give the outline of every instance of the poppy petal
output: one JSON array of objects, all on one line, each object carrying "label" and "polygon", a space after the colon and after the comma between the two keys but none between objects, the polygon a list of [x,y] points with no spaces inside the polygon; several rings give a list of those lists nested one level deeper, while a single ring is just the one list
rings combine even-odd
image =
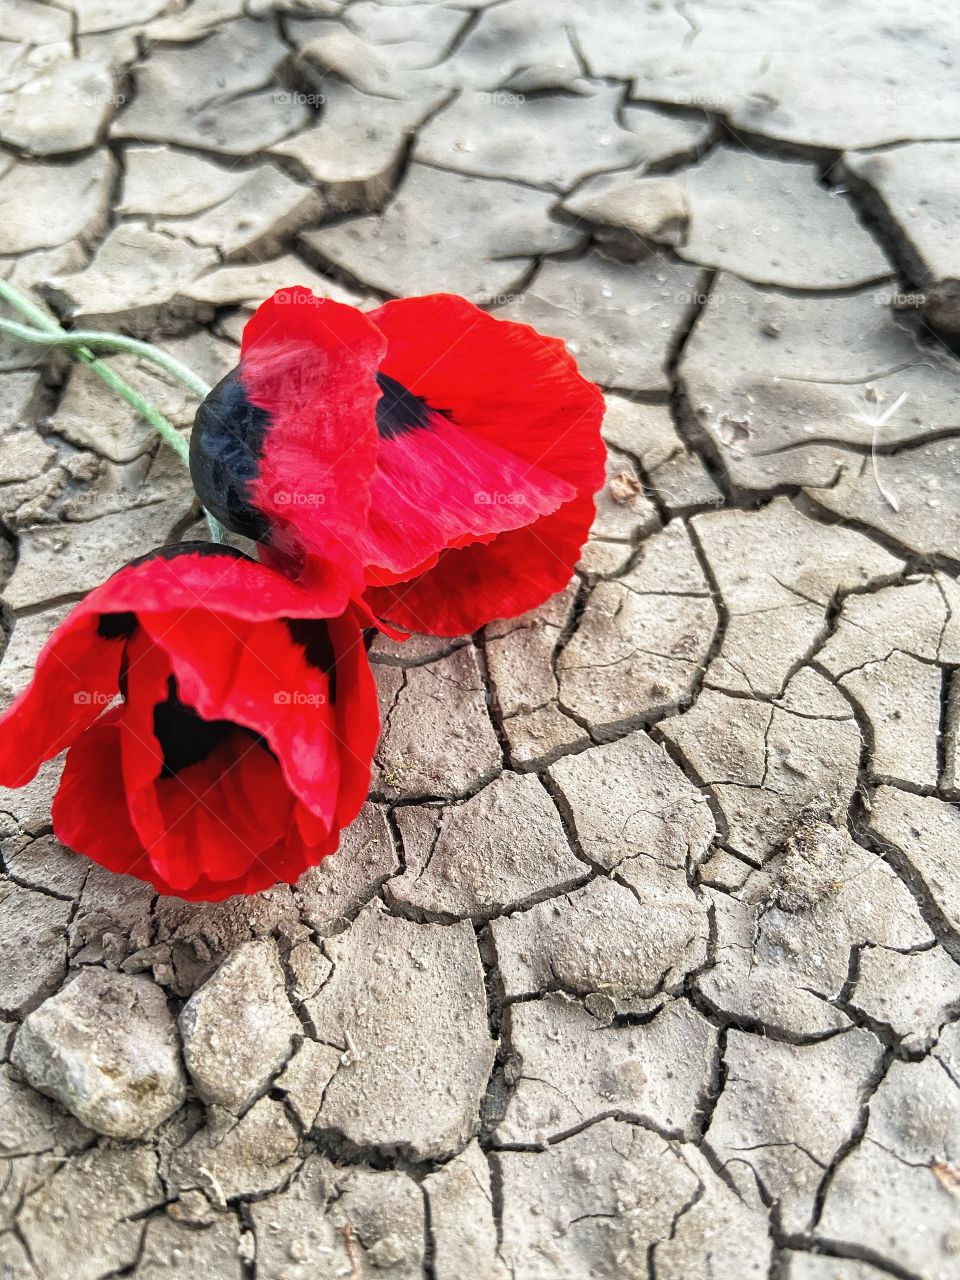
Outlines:
[{"label": "poppy petal", "polygon": [[486,538],[498,532],[521,527],[553,511],[577,492],[567,481],[430,411],[419,425],[381,441],[372,488],[369,523],[360,544],[365,565],[374,566],[373,573],[407,574],[452,543]]},{"label": "poppy petal", "polygon": [[428,403],[441,407],[465,433],[565,482],[567,497],[559,507],[525,522],[522,528],[500,531],[492,524],[493,539],[448,544],[435,564],[416,577],[391,585],[384,574],[369,574],[365,600],[376,615],[403,627],[448,636],[473,631],[493,618],[526,612],[563,587],[569,579],[594,517],[593,495],[603,482],[604,448],[600,432],[604,401],[598,389],[581,376],[561,340],[543,336],[530,327],[497,319],[452,294],[389,302],[370,314],[389,340],[382,372]]},{"label": "poppy petal", "polygon": [[433,569],[413,580],[388,587],[367,589],[364,598],[373,613],[411,631],[444,636],[470,634],[495,618],[521,616],[567,586],[594,516],[593,496],[581,496],[528,528],[499,535],[491,543],[444,551]]},{"label": "poppy petal", "polygon": [[334,828],[341,829],[355,819],[367,797],[370,788],[371,766],[380,731],[380,720],[376,683],[363,641],[363,634],[354,610],[329,621],[330,634],[337,657],[338,678],[341,687],[350,691],[350,697],[339,696],[335,704],[336,722],[335,729],[339,746],[341,768]]},{"label": "poppy petal", "polygon": [[81,607],[73,611],[53,632],[38,657],[34,676],[29,686],[17,697],[0,720],[0,784],[13,788],[23,786],[34,777],[41,764],[70,746],[81,733],[97,719],[118,693],[118,678],[126,641],[126,621],[121,625],[102,619],[95,609]]},{"label": "poppy petal", "polygon": [[[164,650],[181,697],[206,721],[231,721],[263,736],[279,759],[290,790],[330,826],[333,822],[339,783],[340,758],[334,728],[335,646],[331,643],[326,619],[288,620],[248,623],[232,616],[196,610],[173,614],[157,614],[143,618],[144,631]],[[340,687],[350,705],[356,694],[348,683]]]},{"label": "poppy petal", "polygon": [[580,374],[575,362],[561,340],[543,335],[529,326],[494,317],[456,295],[438,294],[388,302],[368,315],[388,339],[382,372],[428,403],[442,408],[459,427],[566,481],[577,491],[594,493],[603,483],[604,447],[598,431],[604,408],[600,391]]},{"label": "poppy petal", "polygon": [[176,892],[190,890],[202,875],[214,883],[228,881],[249,870],[263,853],[285,839],[292,815],[293,800],[283,781],[279,765],[257,741],[235,734],[204,759],[169,777],[158,778],[153,787],[162,824],[162,833],[150,850],[150,860]]},{"label": "poppy petal", "polygon": [[309,553],[321,559],[336,578],[355,586],[362,578],[357,542],[367,519],[377,447],[375,408],[380,395],[375,376],[385,347],[384,337],[362,311],[315,295],[306,288],[280,290],[257,310],[243,332],[240,365],[216,386],[199,408],[191,438],[191,474],[203,504],[230,528],[268,543],[294,564]]},{"label": "poppy petal", "polygon": [[188,888],[174,889],[153,872],[149,878],[160,892],[191,901],[220,901],[239,895],[249,895],[272,887],[279,883],[294,884],[308,867],[314,865],[329,853],[330,849],[308,849],[294,837],[293,826],[286,837],[271,848],[260,853],[250,866],[229,880],[213,880],[203,874]]},{"label": "poppy petal", "polygon": [[120,736],[117,724],[122,708],[116,707],[107,712],[97,723],[83,732],[69,750],[52,807],[53,831],[63,844],[114,872],[144,877],[148,866],[145,851],[130,818],[122,776]]}]

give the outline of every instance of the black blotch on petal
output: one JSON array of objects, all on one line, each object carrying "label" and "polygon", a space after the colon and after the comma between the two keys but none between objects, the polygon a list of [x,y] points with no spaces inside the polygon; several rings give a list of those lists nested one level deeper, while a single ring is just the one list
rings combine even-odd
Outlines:
[{"label": "black blotch on petal", "polygon": [[227,544],[198,541],[184,541],[158,547],[131,560],[125,567],[129,569],[154,560],[171,561],[183,555],[198,555],[206,557],[228,557],[258,563],[242,551]]},{"label": "black blotch on petal", "polygon": [[168,680],[168,695],[166,700],[154,707],[153,733],[163,753],[162,778],[174,778],[180,771],[204,760],[233,734],[242,734],[254,742],[263,744],[262,736],[229,720],[205,720],[192,708],[179,699],[176,680],[171,675]]},{"label": "black blotch on petal", "polygon": [[328,678],[330,703],[336,702],[337,688],[336,656],[327,622],[323,619],[288,619],[284,621],[293,642],[304,649],[305,659],[308,664],[322,671]]},{"label": "black blotch on petal", "polygon": [[123,700],[127,702],[128,696],[129,654],[129,648],[125,644],[121,660],[118,676],[118,683],[119,691]]},{"label": "black blotch on petal", "polygon": [[130,638],[137,626],[136,614],[131,611],[115,612],[100,615],[97,628],[98,637],[105,640],[123,639]]},{"label": "black blotch on petal", "polygon": [[428,429],[437,411],[431,409],[424,400],[411,392],[399,382],[385,374],[379,372],[375,377],[382,394],[376,406],[376,425],[380,438],[389,440],[418,429]]},{"label": "black blotch on petal", "polygon": [[264,541],[269,531],[268,521],[251,504],[249,486],[258,474],[266,436],[271,426],[270,414],[250,402],[242,382],[239,365],[214,386],[197,411],[190,441],[190,467],[193,483],[204,507],[229,529],[258,541]]}]

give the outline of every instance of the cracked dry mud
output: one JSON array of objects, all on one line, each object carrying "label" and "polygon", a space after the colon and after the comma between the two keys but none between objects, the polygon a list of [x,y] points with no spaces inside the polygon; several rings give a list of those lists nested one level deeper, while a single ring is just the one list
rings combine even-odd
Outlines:
[{"label": "cracked dry mud", "polygon": [[[213,382],[232,366],[245,317],[273,289],[296,283],[364,307],[397,294],[448,288],[563,338],[606,395],[609,463],[593,532],[572,585],[533,614],[461,639],[372,645],[385,722],[368,804],[336,854],[293,885],[211,906],[169,900],[72,855],[50,833],[55,761],[23,792],[1,794],[0,1276],[8,1280],[333,1280],[614,1280],[955,1280],[960,1274],[960,373],[958,9],[933,0],[897,20],[883,1],[792,0],[758,6],[742,0],[192,0],[0,0],[0,271],[62,318],[153,338]],[[134,554],[201,529],[187,482],[131,412],[65,357],[0,343],[0,502],[4,700],[24,686],[39,647],[72,602]],[[194,406],[161,375],[121,356],[117,368],[184,429]]]}]

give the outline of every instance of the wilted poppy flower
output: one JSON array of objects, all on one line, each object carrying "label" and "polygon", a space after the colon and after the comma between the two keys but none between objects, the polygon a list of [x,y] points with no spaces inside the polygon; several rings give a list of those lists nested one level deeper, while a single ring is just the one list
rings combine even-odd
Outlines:
[{"label": "wilted poppy flower", "polygon": [[163,549],[125,567],[86,597],[56,629],[38,659],[34,680],[0,719],[0,784],[13,788],[29,782],[43,761],[69,749],[53,809],[53,829],[63,843],[115,872],[130,873],[182,898],[214,900],[294,880],[337,847],[340,829],[356,816],[366,796],[379,723],[375,689],[357,621],[336,587],[309,593],[231,548],[186,543]]},{"label": "wilted poppy flower", "polygon": [[198,413],[191,441],[191,470],[200,497],[228,526],[263,542],[265,558],[308,583],[337,572],[353,585],[362,574],[366,601],[376,616],[412,630],[446,635],[471,631],[493,618],[518,614],[542,602],[568,582],[594,515],[593,496],[603,477],[602,396],[580,373],[563,344],[526,326],[492,317],[464,299],[444,294],[391,302],[366,314],[295,288],[282,291],[262,305],[244,330],[240,365],[212,391]]}]

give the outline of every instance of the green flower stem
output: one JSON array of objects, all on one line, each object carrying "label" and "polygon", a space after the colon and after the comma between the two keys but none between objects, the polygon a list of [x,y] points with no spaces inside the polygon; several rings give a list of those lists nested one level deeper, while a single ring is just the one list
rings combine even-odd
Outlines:
[{"label": "green flower stem", "polygon": [[[69,334],[39,308],[6,281],[0,278],[0,298],[29,319],[37,330],[32,330],[7,321],[0,321],[0,331],[26,341],[67,346],[76,359],[85,364],[118,395],[136,410],[189,467],[189,444],[180,431],[161,413],[103,361],[98,358],[86,343],[87,339],[94,337],[113,350],[127,351],[153,360],[203,398],[210,389],[204,382],[178,362],[146,344],[114,334]],[[223,528],[210,513],[204,512],[214,542],[224,542]]]},{"label": "green flower stem", "polygon": [[9,321],[0,319],[0,333],[21,341],[43,345],[65,347],[72,350],[85,347],[91,350],[99,349],[104,351],[128,353],[152,362],[162,368],[201,399],[205,398],[211,390],[211,386],[178,360],[150,344],[123,335],[92,330],[79,330],[57,333],[35,329]]}]

